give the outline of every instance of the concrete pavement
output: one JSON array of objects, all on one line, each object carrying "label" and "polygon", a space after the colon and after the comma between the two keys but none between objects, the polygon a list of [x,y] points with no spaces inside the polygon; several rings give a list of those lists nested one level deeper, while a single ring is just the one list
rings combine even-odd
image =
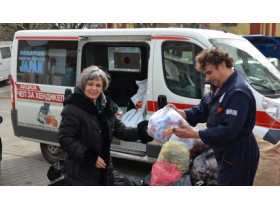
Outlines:
[{"label": "concrete pavement", "polygon": [[0,114],[3,118],[3,122],[0,125],[0,136],[2,139],[2,146],[3,148],[1,165],[0,186],[46,186],[49,182],[47,176],[47,172],[50,166],[49,162],[46,162],[41,153],[40,148],[38,143],[32,142],[24,141],[15,136],[14,135],[12,126],[10,113],[11,109],[11,87],[8,82],[2,81],[4,82],[0,82]]}]

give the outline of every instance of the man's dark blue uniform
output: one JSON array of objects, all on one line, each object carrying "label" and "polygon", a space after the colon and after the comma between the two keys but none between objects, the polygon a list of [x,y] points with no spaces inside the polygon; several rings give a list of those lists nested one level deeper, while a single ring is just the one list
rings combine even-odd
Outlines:
[{"label": "man's dark blue uniform", "polygon": [[202,99],[199,105],[186,110],[184,110],[187,116],[187,120],[191,126],[195,126],[198,123],[203,123],[207,122],[207,129],[198,131],[202,141],[213,148],[218,164],[218,185],[227,185],[244,186],[253,185],[253,183],[259,160],[259,149],[254,135],[252,131],[256,121],[256,106],[255,99],[251,90],[242,76],[235,70],[232,74],[222,86],[220,90],[213,96],[217,88],[216,86],[208,95],[205,99]]}]

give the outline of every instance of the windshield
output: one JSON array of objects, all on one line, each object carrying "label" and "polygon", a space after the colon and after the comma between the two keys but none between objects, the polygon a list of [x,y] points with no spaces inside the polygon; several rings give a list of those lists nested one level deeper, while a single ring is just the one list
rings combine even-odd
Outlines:
[{"label": "windshield", "polygon": [[216,47],[221,47],[223,50],[228,52],[234,59],[234,67],[246,80],[252,87],[261,93],[265,94],[275,94],[275,92],[280,90],[280,73],[267,59],[264,55],[260,53],[258,49],[257,49],[249,42],[245,40],[227,39],[210,39],[209,41]]}]

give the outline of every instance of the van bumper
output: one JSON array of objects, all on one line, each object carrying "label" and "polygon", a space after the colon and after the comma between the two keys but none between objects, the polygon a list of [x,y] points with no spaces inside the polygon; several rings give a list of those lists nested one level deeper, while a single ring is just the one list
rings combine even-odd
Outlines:
[{"label": "van bumper", "polygon": [[36,139],[50,142],[58,143],[58,132],[56,131],[51,131],[38,128],[29,127],[27,126],[23,126],[18,124],[18,118],[17,109],[12,109],[11,112],[11,116],[12,124],[14,132],[14,135],[18,137],[24,137]]},{"label": "van bumper", "polygon": [[280,130],[269,129],[268,131],[263,138],[265,140],[273,144],[277,144],[279,142],[280,138]]}]

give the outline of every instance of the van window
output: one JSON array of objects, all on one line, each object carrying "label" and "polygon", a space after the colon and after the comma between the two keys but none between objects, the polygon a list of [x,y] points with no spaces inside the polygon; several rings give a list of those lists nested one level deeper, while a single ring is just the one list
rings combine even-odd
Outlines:
[{"label": "van window", "polygon": [[[204,84],[205,82],[205,74],[201,73],[195,71],[193,63],[194,58],[199,52],[203,49],[195,45],[195,56],[193,50],[193,43],[165,42],[163,45],[163,59],[164,71],[165,79],[166,83],[170,90],[176,94],[187,97],[197,98],[201,98]],[[197,82],[198,94],[196,94],[196,89],[195,85]]]},{"label": "van window", "polygon": [[19,40],[17,62],[17,81],[20,82],[55,85],[64,86],[75,86],[76,82],[76,71],[77,55],[78,41],[64,41],[42,40]]},{"label": "van window", "polygon": [[109,70],[112,71],[116,71],[135,72],[140,72],[141,68],[141,51],[139,47],[108,47],[108,62]]},{"label": "van window", "polygon": [[0,48],[1,53],[2,57],[2,59],[6,59],[11,57],[11,51],[9,47],[3,47],[5,48]]}]

